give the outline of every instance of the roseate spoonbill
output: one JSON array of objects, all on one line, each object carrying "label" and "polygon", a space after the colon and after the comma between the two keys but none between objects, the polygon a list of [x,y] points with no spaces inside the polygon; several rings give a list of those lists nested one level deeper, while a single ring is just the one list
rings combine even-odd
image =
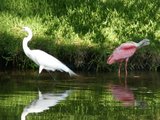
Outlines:
[{"label": "roseate spoonbill", "polygon": [[119,67],[118,74],[120,78],[120,72],[121,66],[123,61],[125,60],[125,72],[127,77],[127,64],[129,59],[136,51],[138,49],[142,47],[150,44],[150,40],[148,39],[144,39],[138,43],[132,42],[127,42],[122,44],[114,50],[112,54],[110,56],[107,61],[108,64],[112,64],[116,62],[120,62]]},{"label": "roseate spoonbill", "polygon": [[24,31],[26,31],[28,34],[28,36],[23,39],[23,48],[24,52],[26,55],[28,57],[33,61],[39,66],[39,74],[41,73],[43,69],[46,69],[48,71],[53,71],[57,70],[62,72],[63,71],[68,72],[70,76],[77,76],[77,74],[75,73],[64,64],[61,62],[56,58],[45,52],[41,50],[32,50],[27,46],[29,45],[27,45],[30,40],[31,40],[32,36],[32,32],[30,28],[28,27],[23,27]]}]

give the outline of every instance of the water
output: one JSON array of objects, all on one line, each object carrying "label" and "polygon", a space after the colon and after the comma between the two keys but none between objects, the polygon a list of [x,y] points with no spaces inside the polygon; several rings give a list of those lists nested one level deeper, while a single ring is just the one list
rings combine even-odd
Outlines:
[{"label": "water", "polygon": [[19,72],[10,72],[0,72],[0,120],[160,120],[160,74],[158,73],[144,72],[130,73],[126,81],[123,76],[119,80],[116,73],[105,73],[97,74],[93,73],[87,74],[80,74],[84,76],[77,79],[71,78],[66,74],[62,73],[52,73],[54,80],[52,78],[48,73],[44,72],[37,78],[37,72],[25,72],[23,71]]}]

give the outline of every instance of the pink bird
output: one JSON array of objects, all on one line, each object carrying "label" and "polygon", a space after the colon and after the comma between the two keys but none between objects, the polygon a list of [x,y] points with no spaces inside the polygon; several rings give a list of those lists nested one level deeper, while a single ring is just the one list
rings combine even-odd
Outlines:
[{"label": "pink bird", "polygon": [[150,40],[146,39],[144,39],[138,43],[132,42],[127,42],[122,44],[113,51],[112,56],[111,54],[107,61],[108,64],[112,64],[118,62],[120,62],[119,66],[118,75],[120,78],[120,72],[121,66],[123,61],[125,60],[125,72],[127,77],[127,64],[129,59],[136,51],[138,49],[142,47],[150,44]]}]

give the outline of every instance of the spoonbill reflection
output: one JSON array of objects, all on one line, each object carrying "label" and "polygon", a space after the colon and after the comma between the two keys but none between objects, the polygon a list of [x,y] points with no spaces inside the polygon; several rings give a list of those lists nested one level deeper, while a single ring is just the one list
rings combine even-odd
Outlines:
[{"label": "spoonbill reflection", "polygon": [[127,42],[122,44],[114,50],[112,54],[110,56],[107,61],[108,64],[112,64],[116,62],[120,62],[119,67],[118,74],[120,78],[120,72],[121,66],[123,61],[125,60],[126,64],[125,62],[125,72],[127,77],[127,64],[130,57],[133,56],[137,49],[141,48],[142,47],[150,44],[150,40],[146,39],[144,39],[138,43],[132,42]]},{"label": "spoonbill reflection", "polygon": [[67,74],[68,72],[70,76],[77,76],[77,74],[75,73],[64,64],[56,58],[45,52],[41,50],[31,50],[28,46],[28,42],[31,40],[32,36],[32,32],[30,28],[28,27],[23,27],[24,31],[26,31],[28,34],[28,36],[23,39],[23,48],[24,52],[26,55],[28,57],[33,61],[39,66],[39,74],[41,73],[43,69],[46,69],[48,71],[53,71],[57,70],[62,72],[63,71],[67,72]]},{"label": "spoonbill reflection", "polygon": [[42,111],[47,110],[51,107],[56,105],[61,101],[66,99],[66,97],[68,97],[70,92],[72,91],[69,90],[65,91],[66,92],[60,94],[48,93],[42,94],[41,91],[38,91],[39,96],[38,99],[35,100],[30,104],[24,108],[22,113],[21,116],[21,120],[25,120],[26,116],[30,113],[35,113],[44,112]]},{"label": "spoonbill reflection", "polygon": [[134,106],[135,104],[135,98],[133,93],[129,88],[118,85],[111,85],[110,90],[113,96],[116,100],[121,102],[124,106]]}]

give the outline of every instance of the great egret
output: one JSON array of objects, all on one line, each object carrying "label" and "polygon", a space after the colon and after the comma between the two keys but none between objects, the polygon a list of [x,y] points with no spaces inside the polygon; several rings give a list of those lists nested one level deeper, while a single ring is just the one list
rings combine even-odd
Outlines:
[{"label": "great egret", "polygon": [[35,49],[37,50],[31,50],[28,46],[28,42],[31,40],[32,36],[32,30],[28,27],[23,27],[24,31],[26,31],[28,34],[28,36],[23,39],[23,48],[24,52],[26,55],[28,57],[36,63],[39,67],[39,74],[41,73],[43,69],[46,69],[48,71],[53,71],[57,70],[62,72],[63,71],[67,72],[67,74],[68,72],[70,76],[77,76],[77,74],[75,73],[64,64],[56,58],[45,52],[41,50]]},{"label": "great egret", "polygon": [[122,44],[113,51],[112,56],[111,54],[107,61],[108,64],[112,64],[116,62],[120,62],[118,73],[118,74],[120,78],[120,71],[121,65],[124,60],[126,61],[125,67],[126,77],[127,75],[127,64],[129,59],[136,51],[138,49],[142,47],[150,44],[150,40],[146,39],[144,39],[138,43],[132,42],[127,42]]}]

